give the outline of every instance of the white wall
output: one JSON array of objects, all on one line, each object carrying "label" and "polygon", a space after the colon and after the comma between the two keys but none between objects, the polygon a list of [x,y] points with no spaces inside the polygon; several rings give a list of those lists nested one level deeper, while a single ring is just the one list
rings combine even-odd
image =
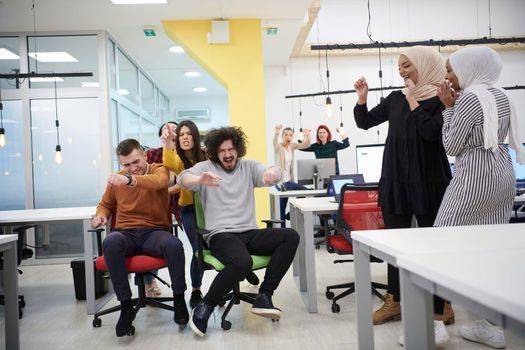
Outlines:
[{"label": "white wall", "polygon": [[[471,38],[487,34],[482,22],[487,16],[483,15],[485,6],[483,1],[470,0],[472,7],[468,8],[461,2],[447,1],[444,7],[433,5],[428,1],[412,1],[406,0],[392,12],[391,16],[380,15],[381,11],[389,11],[390,1],[383,0],[389,5],[383,9],[375,8],[376,18],[373,29],[385,38],[373,35],[375,40],[403,40]],[[327,90],[320,84],[321,76],[326,86],[326,68],[323,54],[320,67],[318,58],[293,58],[287,67],[265,67],[266,112],[268,141],[273,136],[275,125],[295,126],[297,137],[299,125],[299,99],[284,99],[286,95],[306,94]],[[330,91],[353,89],[353,84],[357,78],[363,76],[367,78],[370,87],[379,87],[379,60],[377,55],[371,56],[329,57],[328,63],[330,71]],[[357,100],[356,94],[342,94],[343,121],[351,146],[338,154],[342,174],[356,172],[355,155],[355,146],[361,144],[383,143],[387,134],[388,122],[367,131],[357,129],[353,116],[353,108]],[[502,36],[525,35],[525,25],[522,18],[525,8],[525,1],[504,0],[492,3],[492,16],[493,36],[496,28],[501,28],[497,35]],[[329,126],[335,139],[340,140],[334,130],[340,124],[339,96],[333,94],[334,116],[328,120],[324,115],[324,96],[301,98],[303,120],[302,126],[315,130],[321,123]],[[503,69],[500,86],[525,85],[525,50],[517,51],[499,51],[503,62]],[[400,86],[404,83],[398,74],[397,65],[398,55],[382,55],[383,86]],[[525,115],[525,90],[514,90],[508,92],[514,99],[519,115]],[[331,17],[335,24],[345,12],[350,5],[345,5],[340,1],[334,1],[341,6],[338,11],[332,11]],[[380,93],[370,91],[368,101],[369,109],[379,102]],[[443,26],[434,26],[431,30],[422,24],[425,19],[434,21],[439,18]],[[314,157],[312,153],[296,152],[297,159]],[[268,142],[268,155],[270,160],[274,159],[272,143]],[[389,32],[390,21],[396,24],[394,33]],[[422,34],[414,29],[420,27],[425,29]],[[379,17],[384,19],[384,25],[376,19]],[[351,42],[342,38],[339,42]],[[391,91],[385,91],[384,96],[388,95]],[[427,13],[433,13],[430,20]],[[367,27],[365,21],[362,30]],[[367,42],[363,37],[360,42]],[[354,36],[351,40],[358,42]],[[446,58],[450,54],[442,54]],[[455,31],[450,31],[451,25]],[[412,7],[407,5],[413,3]]]}]

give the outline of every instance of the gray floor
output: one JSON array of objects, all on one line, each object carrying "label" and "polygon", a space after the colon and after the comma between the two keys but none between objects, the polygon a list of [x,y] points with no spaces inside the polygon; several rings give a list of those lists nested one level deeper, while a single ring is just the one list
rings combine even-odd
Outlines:
[{"label": "gray floor", "polygon": [[[357,342],[354,295],[340,300],[341,312],[335,315],[330,311],[330,303],[324,296],[324,289],[326,285],[346,282],[353,279],[353,267],[351,263],[333,265],[332,261],[339,256],[328,254],[323,248],[316,253],[319,314],[309,314],[302,303],[290,270],[283,280],[274,297],[274,304],[283,309],[283,317],[280,322],[273,323],[269,320],[251,314],[249,306],[243,303],[234,307],[229,318],[233,325],[230,331],[223,331],[220,326],[221,309],[216,310],[215,315],[211,317],[206,337],[200,338],[194,335],[189,326],[181,330],[173,321],[171,313],[164,310],[148,308],[140,310],[134,323],[137,332],[132,337],[116,338],[114,329],[118,314],[108,315],[102,318],[102,327],[96,329],[91,326],[92,318],[86,315],[84,302],[76,302],[74,295],[72,272],[68,265],[26,266],[22,268],[24,273],[19,278],[20,292],[26,296],[27,304],[20,324],[22,349],[111,349],[115,348],[138,349],[266,349],[298,349],[303,350],[316,349],[357,349]],[[469,349],[488,349],[487,347],[463,340],[457,334],[458,326],[477,318],[459,306],[454,306],[457,323],[447,328],[452,339],[445,348],[450,350]],[[401,349],[397,342],[401,329],[401,321],[374,327],[376,349]],[[507,349],[525,349],[525,335],[507,334]],[[386,264],[374,264],[372,272],[374,281],[384,282],[386,278]],[[4,321],[3,308],[0,308],[0,349],[4,349]],[[216,273],[206,271],[204,281],[204,291]],[[183,232],[181,237],[186,247],[190,246]],[[170,291],[163,285],[164,295],[170,296]],[[167,272],[164,268],[160,275],[167,278]],[[242,289],[254,289],[245,283]],[[375,307],[379,307],[379,300],[374,298]],[[110,304],[116,304],[114,299]]]}]

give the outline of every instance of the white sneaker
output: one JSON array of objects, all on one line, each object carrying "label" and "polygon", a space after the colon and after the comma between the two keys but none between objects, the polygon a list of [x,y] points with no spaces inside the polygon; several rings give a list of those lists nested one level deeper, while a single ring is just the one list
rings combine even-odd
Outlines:
[{"label": "white sneaker", "polygon": [[[437,346],[442,345],[450,341],[450,338],[443,322],[444,321],[440,321],[434,320],[434,327],[435,345]],[[402,334],[399,339],[399,344],[404,347],[404,337]]]},{"label": "white sneaker", "polygon": [[468,340],[480,343],[497,349],[501,349],[506,347],[505,339],[503,330],[500,328],[491,324],[487,321],[483,319],[484,320],[476,320],[473,324],[461,326],[459,330],[459,335]]}]

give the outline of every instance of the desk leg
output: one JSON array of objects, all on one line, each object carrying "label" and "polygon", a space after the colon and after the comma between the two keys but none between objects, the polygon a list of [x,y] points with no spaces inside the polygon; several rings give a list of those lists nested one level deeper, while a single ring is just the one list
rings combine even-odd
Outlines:
[{"label": "desk leg", "polygon": [[303,212],[304,221],[304,226],[303,230],[304,234],[304,245],[305,267],[305,280],[307,296],[307,308],[310,313],[317,313],[317,301],[316,278],[315,255],[313,223],[313,212]]},{"label": "desk leg", "polygon": [[303,231],[299,229],[298,224],[297,225],[298,220],[297,216],[299,211],[292,205],[290,205],[290,214],[291,228],[298,232],[298,233],[301,238],[300,237],[300,242],[293,261],[292,265],[293,275],[294,277],[299,275],[299,256],[301,251],[304,251],[301,244],[305,243],[302,237],[303,235]]},{"label": "desk leg", "polygon": [[89,315],[93,314],[97,311],[95,304],[95,294],[94,275],[95,275],[93,263],[94,252],[93,251],[93,233],[87,231],[91,229],[91,223],[89,219],[83,220],[84,242],[84,254],[85,270],[86,302],[87,314]]},{"label": "desk leg", "polygon": [[403,330],[405,346],[406,350],[417,349],[434,349],[435,345],[433,319],[433,305],[432,296],[429,292],[413,283],[411,279],[415,276],[407,271],[400,268],[400,272],[402,313]]},{"label": "desk leg", "polygon": [[4,251],[4,283],[5,305],[5,335],[6,349],[11,349],[18,350],[20,347],[19,324],[18,302],[17,255],[17,241],[7,243],[11,247]]},{"label": "desk leg", "polygon": [[354,240],[353,251],[354,258],[355,280],[356,306],[357,310],[358,347],[360,350],[370,349],[374,349],[374,342],[372,316],[373,311],[372,306],[372,301],[370,292],[371,288],[370,256],[364,249],[367,247]]}]

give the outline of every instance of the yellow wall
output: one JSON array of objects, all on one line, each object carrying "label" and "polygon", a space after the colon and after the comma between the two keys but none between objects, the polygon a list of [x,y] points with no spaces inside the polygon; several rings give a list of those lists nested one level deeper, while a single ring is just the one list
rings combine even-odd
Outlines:
[{"label": "yellow wall", "polygon": [[[163,21],[164,28],[168,36],[185,49],[186,53],[191,57],[228,90],[230,126],[241,126],[248,138],[248,151],[245,159],[254,159],[267,164],[266,148],[266,127],[264,97],[264,74],[262,48],[261,24],[259,19],[237,19],[229,21],[230,31],[230,44],[209,44],[207,40],[207,33],[211,31],[211,20],[205,20]],[[257,222],[265,218],[269,218],[269,202],[267,189],[257,189],[256,194]]]}]

